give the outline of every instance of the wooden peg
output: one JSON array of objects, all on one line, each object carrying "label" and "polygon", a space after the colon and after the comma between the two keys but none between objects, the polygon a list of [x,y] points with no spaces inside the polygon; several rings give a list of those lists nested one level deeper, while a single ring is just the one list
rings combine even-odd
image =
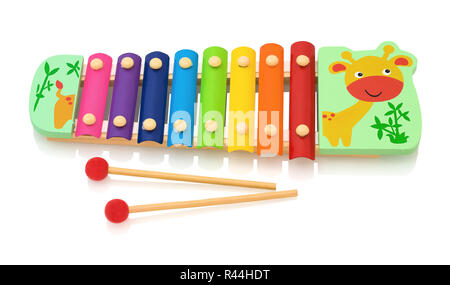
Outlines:
[{"label": "wooden peg", "polygon": [[246,56],[242,56],[238,58],[238,65],[241,67],[245,67],[249,66],[250,62],[250,59]]},{"label": "wooden peg", "polygon": [[186,122],[184,120],[178,119],[180,120],[176,120],[173,125],[175,131],[178,132],[182,132],[186,130],[187,126]]},{"label": "wooden peg", "polygon": [[217,130],[218,126],[217,122],[213,120],[208,120],[205,124],[205,129],[209,132],[215,132]]},{"label": "wooden peg", "polygon": [[309,59],[306,55],[299,55],[296,59],[296,63],[300,66],[305,67],[309,64],[310,60]]},{"label": "wooden peg", "polygon": [[192,60],[187,57],[183,57],[179,60],[179,64],[181,68],[186,69],[191,67],[192,65]]},{"label": "wooden peg", "polygon": [[277,133],[277,128],[276,126],[272,124],[269,124],[265,126],[264,131],[267,136],[271,137],[276,135]]},{"label": "wooden peg", "polygon": [[219,67],[221,65],[221,61],[220,57],[216,56],[211,56],[208,60],[208,64],[213,67]]},{"label": "wooden peg", "polygon": [[118,116],[116,116],[113,120],[113,122],[114,126],[118,127],[122,127],[126,125],[126,121],[127,122],[125,117],[120,115]]},{"label": "wooden peg", "polygon": [[152,131],[153,130],[156,128],[156,121],[154,119],[150,118],[146,119],[145,119],[142,125],[143,129],[148,131]]},{"label": "wooden peg", "polygon": [[162,67],[162,63],[161,59],[157,58],[152,58],[149,63],[150,68],[154,70],[157,70],[161,68]]},{"label": "wooden peg", "polygon": [[82,119],[83,123],[89,126],[95,124],[96,120],[95,116],[91,113],[88,113],[84,115]]},{"label": "wooden peg", "polygon": [[94,58],[90,63],[90,67],[94,70],[99,70],[103,68],[103,62],[102,60],[98,58]]},{"label": "wooden peg", "polygon": [[268,56],[267,56],[266,60],[266,64],[269,66],[273,67],[277,65],[278,65],[279,61],[278,57],[275,55],[270,55]]},{"label": "wooden peg", "polygon": [[301,124],[297,126],[296,131],[297,135],[301,136],[299,137],[304,137],[309,134],[309,130],[308,126],[305,125],[305,124]]},{"label": "wooden peg", "polygon": [[130,69],[134,66],[134,62],[132,58],[130,57],[124,57],[121,61],[121,67],[125,69]]},{"label": "wooden peg", "polygon": [[236,132],[241,135],[243,135],[247,134],[248,130],[248,125],[244,122],[240,122],[236,124]]}]

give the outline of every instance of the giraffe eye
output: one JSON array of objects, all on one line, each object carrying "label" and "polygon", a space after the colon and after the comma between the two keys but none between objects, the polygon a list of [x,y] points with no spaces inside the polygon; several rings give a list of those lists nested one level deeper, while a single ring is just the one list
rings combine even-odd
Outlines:
[{"label": "giraffe eye", "polygon": [[356,72],[355,75],[356,78],[362,78],[363,77],[363,73],[361,72]]},{"label": "giraffe eye", "polygon": [[383,72],[384,75],[390,75],[391,74],[391,70],[389,69],[384,69]]}]

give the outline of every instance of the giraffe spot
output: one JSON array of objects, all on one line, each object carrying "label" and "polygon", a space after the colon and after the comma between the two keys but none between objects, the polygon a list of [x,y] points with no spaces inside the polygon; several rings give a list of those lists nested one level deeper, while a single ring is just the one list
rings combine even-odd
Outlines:
[{"label": "giraffe spot", "polygon": [[66,101],[70,101],[72,99],[70,97],[66,97]]},{"label": "giraffe spot", "polygon": [[331,113],[331,117],[334,117],[335,115],[335,113]]},{"label": "giraffe spot", "polygon": [[321,117],[326,118],[327,118],[327,115],[324,115]]},{"label": "giraffe spot", "polygon": [[333,119],[329,118],[327,119],[330,121]]}]

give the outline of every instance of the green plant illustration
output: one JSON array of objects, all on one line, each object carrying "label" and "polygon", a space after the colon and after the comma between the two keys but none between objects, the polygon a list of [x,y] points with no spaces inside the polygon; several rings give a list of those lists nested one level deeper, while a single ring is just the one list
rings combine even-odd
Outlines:
[{"label": "green plant illustration", "polygon": [[381,140],[385,132],[387,137],[389,137],[391,143],[397,144],[401,144],[406,143],[409,136],[406,136],[406,132],[401,132],[400,129],[403,125],[399,123],[401,119],[403,119],[409,122],[410,118],[408,117],[409,111],[401,111],[401,107],[403,106],[403,103],[400,103],[396,106],[390,102],[388,103],[390,110],[383,115],[388,117],[388,123],[382,123],[380,119],[375,115],[375,124],[370,126],[373,128],[378,130],[377,135],[378,139]]},{"label": "green plant illustration", "polygon": [[74,73],[75,73],[75,74],[79,79],[79,72],[78,72],[80,69],[79,65],[79,61],[76,61],[74,64],[68,63],[65,64],[70,68],[67,73],[67,75]]},{"label": "green plant illustration", "polygon": [[37,85],[36,92],[36,100],[34,105],[33,112],[35,111],[37,107],[40,100],[46,96],[42,95],[45,90],[50,91],[52,86],[55,85],[49,81],[49,77],[57,73],[59,69],[60,68],[56,68],[51,70],[49,65],[48,62],[45,62],[44,69],[44,71],[46,75],[42,83]]}]

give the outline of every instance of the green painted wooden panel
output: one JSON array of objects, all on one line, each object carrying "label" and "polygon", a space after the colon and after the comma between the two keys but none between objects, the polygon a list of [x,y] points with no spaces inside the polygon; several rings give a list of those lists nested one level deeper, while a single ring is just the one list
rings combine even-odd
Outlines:
[{"label": "green painted wooden panel", "polygon": [[[200,97],[200,107],[198,129],[197,144],[198,148],[207,146],[210,147],[223,148],[224,138],[224,130],[226,106],[227,88],[227,50],[216,46],[205,49],[203,54],[202,75]],[[218,124],[218,129],[214,132],[208,132],[205,128],[205,123],[209,120],[215,120]],[[220,58],[221,62],[220,66],[216,67],[213,67],[208,63],[209,57],[216,56]]]},{"label": "green painted wooden panel", "polygon": [[318,59],[318,110],[319,144],[321,154],[343,154],[372,155],[403,154],[413,152],[419,144],[421,133],[421,115],[419,103],[412,77],[417,65],[417,59],[410,53],[400,50],[394,42],[384,42],[376,50],[360,51],[352,51],[345,47],[324,47],[319,50]]},{"label": "green painted wooden panel", "polygon": [[74,121],[74,115],[78,92],[80,85],[80,80],[83,63],[83,57],[75,55],[59,55],[48,58],[40,65],[35,74],[31,88],[29,103],[29,109],[31,122],[36,131],[45,136],[57,138],[71,138],[72,136]]}]

